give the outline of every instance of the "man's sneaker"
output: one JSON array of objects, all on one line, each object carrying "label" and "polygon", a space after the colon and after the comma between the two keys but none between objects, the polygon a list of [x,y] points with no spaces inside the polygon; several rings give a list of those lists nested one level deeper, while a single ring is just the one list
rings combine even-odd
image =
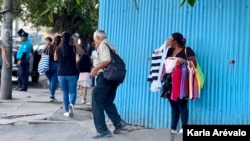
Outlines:
[{"label": "man's sneaker", "polygon": [[54,102],[58,100],[54,98],[56,97],[51,96],[50,98],[50,102]]},{"label": "man's sneaker", "polygon": [[97,133],[97,135],[93,136],[92,139],[98,139],[107,137],[111,137],[112,135],[110,131],[108,129],[108,131],[101,133]]},{"label": "man's sneaker", "polygon": [[177,132],[179,133],[183,133],[183,129],[182,128]]},{"label": "man's sneaker", "polygon": [[69,107],[69,117],[73,117],[74,115],[74,108],[72,104],[70,104]]},{"label": "man's sneaker", "polygon": [[64,115],[64,116],[69,117],[69,112],[65,112]]},{"label": "man's sneaker", "polygon": [[113,134],[118,134],[120,131],[124,129],[127,124],[125,121],[121,120],[119,126],[114,128],[116,129],[113,131]]}]

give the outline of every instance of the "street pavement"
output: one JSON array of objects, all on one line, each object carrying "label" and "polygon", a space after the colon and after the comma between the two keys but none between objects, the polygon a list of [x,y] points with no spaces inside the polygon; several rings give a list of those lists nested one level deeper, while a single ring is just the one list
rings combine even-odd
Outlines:
[{"label": "street pavement", "polygon": [[[91,105],[90,103],[85,104],[81,104],[80,90],[79,89],[74,113],[74,117],[66,117],[63,115],[64,111],[62,103],[62,93],[60,88],[58,88],[55,95],[57,99],[57,102],[49,102],[49,93],[45,77],[41,76],[39,82],[35,84],[31,83],[27,92],[12,91],[12,100],[4,100],[0,99],[0,141],[92,141],[91,137],[96,134],[92,118]],[[113,134],[112,137],[104,138],[98,140],[105,141],[182,141],[182,133],[171,134],[169,129],[152,129],[130,124],[128,124],[120,134]],[[88,91],[87,101],[91,103],[91,95],[92,87]],[[108,119],[107,122],[108,127],[111,131],[115,130],[111,123]],[[13,82],[13,88],[15,85]]]}]

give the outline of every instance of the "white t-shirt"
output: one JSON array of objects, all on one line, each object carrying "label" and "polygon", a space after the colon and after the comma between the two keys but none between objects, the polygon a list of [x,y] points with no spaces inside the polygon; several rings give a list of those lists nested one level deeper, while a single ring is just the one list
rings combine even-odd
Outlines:
[{"label": "white t-shirt", "polygon": [[93,50],[91,54],[91,58],[90,56],[91,60],[93,60],[93,66],[96,66],[98,61],[97,58],[97,51],[95,50]]}]

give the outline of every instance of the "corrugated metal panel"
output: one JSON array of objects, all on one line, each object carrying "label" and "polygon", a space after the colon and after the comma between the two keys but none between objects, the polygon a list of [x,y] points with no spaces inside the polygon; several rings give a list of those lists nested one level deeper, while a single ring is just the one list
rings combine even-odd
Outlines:
[{"label": "corrugated metal panel", "polygon": [[[116,100],[119,112],[124,119],[132,124],[143,125],[147,127],[162,128],[170,127],[170,110],[168,101],[164,99],[160,98],[160,93],[154,93],[150,92],[150,83],[146,81],[149,73],[150,65],[150,58],[153,50],[161,45],[172,33],[177,31],[183,33],[187,40],[187,45],[193,48],[206,77],[205,87],[202,91],[201,99],[194,101],[190,101],[190,113],[189,124],[250,124],[250,107],[248,103],[250,100],[250,87],[249,89],[250,79],[249,70],[247,66],[250,52],[248,48],[250,45],[250,10],[249,8],[250,0],[197,0],[193,8],[187,5],[179,8],[179,0],[159,0],[155,1],[151,0],[101,0],[100,7],[99,28],[106,30],[109,39],[118,49],[120,54],[124,59],[127,65],[128,72],[125,82],[119,87]],[[233,59],[236,64],[231,64]]]}]

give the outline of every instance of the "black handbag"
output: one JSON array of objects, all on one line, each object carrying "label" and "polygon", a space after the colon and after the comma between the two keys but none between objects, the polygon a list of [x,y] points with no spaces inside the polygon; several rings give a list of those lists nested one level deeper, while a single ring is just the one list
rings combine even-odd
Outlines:
[{"label": "black handbag", "polygon": [[116,54],[114,50],[112,50],[108,44],[106,44],[108,47],[110,51],[111,59],[111,63],[104,69],[103,73],[103,77],[108,80],[111,81],[118,83],[122,83],[124,81],[126,74],[126,66],[122,58],[117,54]]}]

